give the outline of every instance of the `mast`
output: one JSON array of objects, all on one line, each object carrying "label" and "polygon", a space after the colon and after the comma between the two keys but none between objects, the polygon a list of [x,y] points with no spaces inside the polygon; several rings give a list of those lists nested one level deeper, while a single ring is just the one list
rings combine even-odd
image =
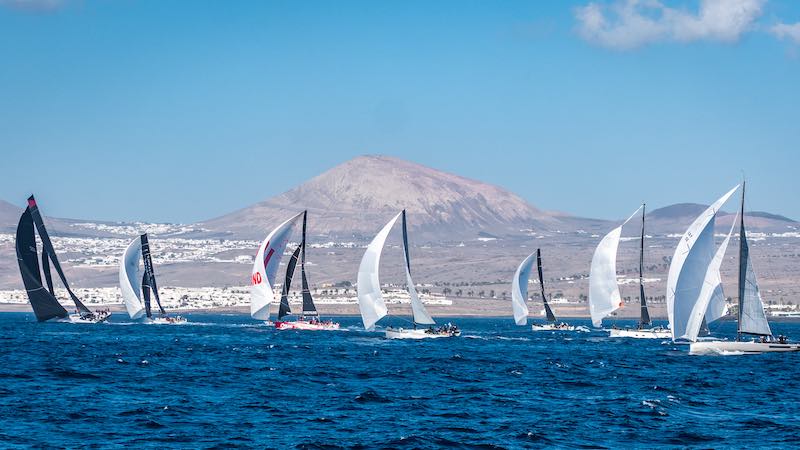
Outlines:
[{"label": "mast", "polygon": [[641,234],[640,247],[639,270],[639,276],[640,312],[640,328],[650,324],[651,322],[645,296],[643,284],[644,247],[645,237],[645,226],[646,204],[642,203],[642,221]]},{"label": "mast", "polygon": [[307,210],[303,212],[302,233],[302,239],[300,247],[301,249],[301,272],[302,294],[303,303],[302,312],[303,317],[308,316],[318,316],[318,314],[311,295],[305,269],[306,241],[307,217]]},{"label": "mast", "polygon": [[746,277],[745,262],[748,257],[745,247],[746,238],[744,224],[744,207],[745,185],[746,182],[743,180],[742,185],[742,189],[740,209],[740,224],[739,255],[738,291],[737,331],[737,340],[741,340],[742,328],[742,318],[745,293]]},{"label": "mast", "polygon": [[541,293],[542,299],[546,313],[547,320],[550,322],[555,322],[556,318],[549,305],[546,296],[544,287],[543,276],[542,262],[541,257],[541,253],[540,249],[537,249],[537,267],[540,285],[541,289]]}]

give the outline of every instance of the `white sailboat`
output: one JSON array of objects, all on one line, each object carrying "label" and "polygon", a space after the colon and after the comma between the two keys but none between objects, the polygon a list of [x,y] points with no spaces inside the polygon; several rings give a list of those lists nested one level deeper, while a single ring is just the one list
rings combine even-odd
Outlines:
[{"label": "white sailboat", "polygon": [[640,243],[639,274],[640,319],[636,329],[622,329],[615,327],[609,330],[610,337],[623,337],[645,339],[662,339],[671,337],[670,331],[662,327],[652,327],[652,323],[647,306],[643,283],[643,273],[646,207],[644,203],[623,223],[603,237],[593,255],[590,271],[590,281],[589,302],[591,319],[594,327],[601,327],[603,319],[616,311],[623,306],[618,284],[616,269],[617,252],[621,236],[622,229],[640,210],[642,215],[642,222]]},{"label": "white sailboat", "polygon": [[[389,339],[426,339],[459,336],[460,332],[456,326],[448,325],[434,329],[435,322],[426,309],[419,298],[411,277],[407,230],[406,211],[404,210],[387,223],[370,243],[360,263],[357,280],[358,302],[365,330],[374,330],[376,323],[388,314],[388,310],[382,296],[379,274],[380,257],[388,235],[398,219],[402,218],[403,245],[407,287],[410,298],[413,320],[413,328],[386,328],[385,337]],[[427,328],[417,328],[417,325],[427,326]]]},{"label": "white sailboat", "polygon": [[[738,328],[736,341],[713,341],[695,342],[700,328],[701,316],[700,312],[719,297],[721,282],[719,275],[719,270],[723,257],[718,253],[709,265],[705,280],[696,303],[688,319],[683,337],[691,342],[689,353],[695,355],[720,354],[755,354],[773,352],[791,352],[800,351],[800,344],[788,342],[785,336],[773,337],[765,312],[756,277],[751,260],[744,222],[744,205],[745,185],[743,182],[739,218],[739,244],[738,311],[737,318]],[[726,240],[731,237],[733,226]],[[749,341],[744,338],[750,336]]]},{"label": "white sailboat", "polygon": [[541,295],[547,322],[545,323],[536,323],[531,325],[532,331],[575,331],[576,327],[557,320],[547,300],[544,287],[542,265],[541,250],[537,249],[535,253],[530,254],[519,266],[512,280],[512,308],[515,321],[516,324],[522,326],[526,325],[529,312],[526,302],[528,295],[528,285],[534,259],[537,263],[537,269],[541,291]]},{"label": "white sailboat", "polygon": [[[142,320],[147,323],[168,324],[180,324],[188,321],[180,315],[169,316],[161,305],[149,245],[148,237],[146,233],[132,240],[126,249],[120,262],[119,271],[120,287],[124,304],[129,315],[134,320]],[[156,301],[160,313],[157,317],[152,314],[150,297],[151,291]],[[140,262],[143,262],[144,274],[140,270]]]}]

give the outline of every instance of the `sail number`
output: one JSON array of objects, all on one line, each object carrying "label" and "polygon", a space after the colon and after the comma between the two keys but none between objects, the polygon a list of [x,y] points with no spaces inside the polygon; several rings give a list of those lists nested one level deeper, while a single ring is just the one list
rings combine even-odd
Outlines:
[{"label": "sail number", "polygon": [[262,277],[260,273],[261,272],[257,272],[252,275],[252,284],[255,285],[262,283]]}]

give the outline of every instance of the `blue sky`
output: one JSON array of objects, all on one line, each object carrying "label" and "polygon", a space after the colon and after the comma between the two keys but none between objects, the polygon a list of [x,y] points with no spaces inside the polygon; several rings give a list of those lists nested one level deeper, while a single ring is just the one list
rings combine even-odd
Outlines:
[{"label": "blue sky", "polygon": [[800,2],[792,0],[576,1],[226,2],[0,0],[0,198],[22,205],[29,192],[36,192],[47,214],[75,218],[188,222],[214,217],[280,193],[334,165],[361,154],[388,154],[503,186],[542,208],[601,218],[625,217],[644,199],[652,208],[678,202],[710,202],[740,180],[743,170],[748,178],[748,207],[800,218],[800,144]]}]

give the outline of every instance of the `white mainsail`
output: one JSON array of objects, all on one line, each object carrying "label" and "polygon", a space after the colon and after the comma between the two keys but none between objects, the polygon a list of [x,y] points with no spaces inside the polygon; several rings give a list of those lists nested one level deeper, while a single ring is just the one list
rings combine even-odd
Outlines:
[{"label": "white mainsail", "polygon": [[703,284],[698,299],[693,308],[684,335],[677,337],[695,342],[701,330],[704,317],[706,323],[709,324],[725,315],[727,309],[721,282],[721,277],[720,268],[737,220],[734,220],[731,229],[716,252],[711,262],[708,267]]},{"label": "white mainsail", "polygon": [[512,308],[516,325],[526,325],[529,312],[526,302],[528,298],[528,286],[530,275],[535,258],[536,253],[532,253],[520,264],[516,271],[512,281]]},{"label": "white mainsail", "polygon": [[141,293],[140,286],[142,278],[139,266],[142,254],[141,237],[138,236],[130,242],[124,253],[120,262],[119,271],[119,280],[123,301],[130,318],[135,320],[140,318],[144,315],[145,311],[141,298]]},{"label": "white mainsail", "polygon": [[253,265],[251,283],[251,303],[250,308],[252,318],[259,320],[269,320],[269,306],[275,297],[273,289],[276,274],[285,249],[293,230],[303,216],[302,212],[284,222],[272,231],[265,239],[260,246]]},{"label": "white mainsail", "polygon": [[616,266],[617,252],[623,226],[629,222],[642,208],[641,205],[632,215],[619,226],[607,234],[600,242],[595,251],[591,262],[590,275],[589,304],[593,327],[600,327],[604,318],[621,307],[622,303],[617,281]]},{"label": "white mainsail", "polygon": [[[379,266],[382,249],[390,231],[403,212],[399,213],[385,225],[368,246],[360,264],[357,279],[357,293],[359,306],[365,329],[370,330],[374,329],[374,324],[388,313],[387,308],[382,298],[379,277]],[[413,282],[408,284],[413,287]]]},{"label": "white mainsail", "polygon": [[699,298],[709,266],[715,254],[714,235],[715,215],[721,207],[740,186],[737,185],[704,211],[691,225],[683,235],[674,252],[668,274],[666,294],[669,321],[673,340],[684,338],[693,309]]}]

